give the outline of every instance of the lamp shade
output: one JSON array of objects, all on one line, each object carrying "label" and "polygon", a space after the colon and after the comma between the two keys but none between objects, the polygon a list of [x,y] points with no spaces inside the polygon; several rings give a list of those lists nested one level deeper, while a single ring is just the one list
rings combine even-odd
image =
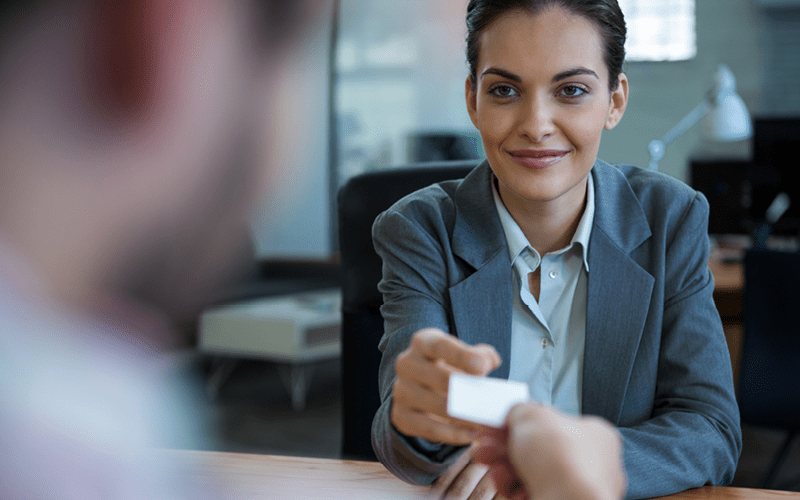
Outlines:
[{"label": "lamp shade", "polygon": [[706,138],[715,141],[727,142],[743,140],[752,136],[752,127],[749,113],[742,99],[736,92],[734,76],[725,65],[720,65],[716,78],[715,86],[710,97],[712,105],[710,110],[704,119],[703,132]]}]

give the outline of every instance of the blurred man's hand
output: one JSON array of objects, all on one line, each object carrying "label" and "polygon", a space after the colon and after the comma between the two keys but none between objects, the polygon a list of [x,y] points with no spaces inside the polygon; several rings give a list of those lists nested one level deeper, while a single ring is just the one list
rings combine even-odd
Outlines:
[{"label": "blurred man's hand", "polygon": [[514,500],[528,498],[539,500],[566,500],[575,499],[618,500],[623,497],[627,484],[622,457],[622,440],[616,429],[606,421],[595,417],[572,417],[552,408],[530,403],[515,405],[509,413],[505,428],[488,434],[476,452],[476,460],[487,464],[500,494]]}]

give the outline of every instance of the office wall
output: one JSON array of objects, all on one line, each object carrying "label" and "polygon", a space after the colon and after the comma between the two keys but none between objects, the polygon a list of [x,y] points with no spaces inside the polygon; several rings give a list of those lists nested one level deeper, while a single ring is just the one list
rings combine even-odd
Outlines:
[{"label": "office wall", "polygon": [[267,166],[272,172],[271,189],[264,197],[261,207],[251,222],[257,257],[267,259],[289,259],[326,260],[331,255],[329,176],[329,112],[330,48],[332,35],[334,2],[322,2],[313,24],[303,35],[303,41],[283,65],[270,69],[280,72],[281,88],[271,91],[280,93],[280,105],[271,115],[282,117],[272,122],[271,164]]},{"label": "office wall", "polygon": [[[761,113],[760,90],[764,58],[760,43],[764,11],[752,0],[696,0],[697,55],[693,60],[673,62],[635,62],[627,64],[626,73],[630,82],[630,94],[628,108],[622,121],[613,131],[606,133],[602,141],[599,156],[607,161],[629,163],[644,167],[650,162],[646,147],[650,141],[661,137],[702,100],[713,83],[714,74],[720,62],[728,65],[737,79],[737,89],[751,113]],[[660,164],[660,170],[682,180],[686,180],[686,167],[691,156],[723,155],[734,157],[748,157],[750,153],[750,142],[714,144],[703,141],[699,123],[668,147],[666,155]]]},{"label": "office wall", "polygon": [[408,162],[407,138],[414,133],[440,131],[473,133],[474,129],[469,119],[464,103],[464,83],[467,71],[463,46],[466,30],[464,23],[467,0],[410,0],[396,1],[374,0],[341,0],[341,10],[336,71],[336,108],[339,118],[339,183],[343,183],[350,177],[368,170],[401,165]]}]

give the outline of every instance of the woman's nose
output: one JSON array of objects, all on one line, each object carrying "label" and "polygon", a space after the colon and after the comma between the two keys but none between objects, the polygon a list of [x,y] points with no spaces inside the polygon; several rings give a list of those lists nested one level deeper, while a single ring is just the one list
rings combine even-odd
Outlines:
[{"label": "woman's nose", "polygon": [[540,99],[532,99],[524,108],[518,124],[519,134],[525,137],[533,143],[538,143],[550,136],[555,132],[555,126],[553,120],[553,111],[549,104]]}]

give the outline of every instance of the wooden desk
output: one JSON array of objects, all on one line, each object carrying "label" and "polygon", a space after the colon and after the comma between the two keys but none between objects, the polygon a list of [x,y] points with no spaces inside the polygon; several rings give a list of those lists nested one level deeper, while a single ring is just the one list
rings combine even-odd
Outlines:
[{"label": "wooden desk", "polygon": [[427,487],[409,485],[396,478],[379,463],[314,458],[197,451],[169,451],[170,455],[175,453],[188,473],[199,477],[200,482],[219,492],[219,498],[234,500],[296,499],[301,500],[397,500],[423,499],[428,491]]},{"label": "wooden desk", "polygon": [[[305,458],[216,452],[178,451],[167,452],[187,461],[185,465],[188,471],[205,482],[215,484],[224,494],[224,499],[249,500],[279,499],[326,500],[404,500],[425,498],[429,488],[409,485],[396,478],[378,463],[312,458]],[[698,500],[800,500],[800,493],[725,487],[704,487],[660,498],[667,500],[691,499]]]}]

